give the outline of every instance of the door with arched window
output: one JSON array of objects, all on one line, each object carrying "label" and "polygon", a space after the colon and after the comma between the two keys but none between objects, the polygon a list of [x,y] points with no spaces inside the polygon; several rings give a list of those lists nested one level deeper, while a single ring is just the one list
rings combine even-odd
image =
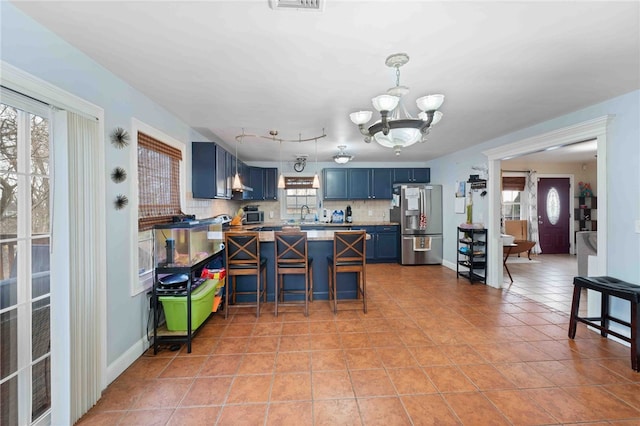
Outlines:
[{"label": "door with arched window", "polygon": [[571,216],[570,211],[570,178],[540,178],[538,182],[538,213],[539,243],[543,254],[552,254],[569,253],[570,247],[569,229]]}]

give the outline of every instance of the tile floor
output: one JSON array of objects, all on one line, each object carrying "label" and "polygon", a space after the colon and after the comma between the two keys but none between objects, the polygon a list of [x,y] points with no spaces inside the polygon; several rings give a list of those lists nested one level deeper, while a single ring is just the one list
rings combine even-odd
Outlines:
[{"label": "tile floor", "polygon": [[567,338],[568,317],[566,303],[574,273],[562,270],[572,259],[540,257],[540,264],[515,264],[510,266],[515,282],[502,290],[458,279],[452,270],[439,266],[368,265],[369,313],[363,315],[359,305],[344,302],[334,317],[326,301],[314,300],[309,317],[304,317],[298,308],[289,308],[276,318],[269,303],[258,320],[250,311],[239,312],[225,321],[222,315],[214,315],[195,338],[192,352],[163,350],[157,355],[146,353],[107,388],[100,400],[78,423],[85,425],[392,425],[453,424],[475,425],[566,424],[640,424],[640,374],[630,369],[629,348],[602,338],[580,325],[575,341]]},{"label": "tile floor", "polygon": [[[577,274],[577,261],[575,255],[546,255],[532,256],[533,263],[523,254],[520,258],[516,258],[519,263],[508,263],[508,267],[514,280],[511,284],[508,275],[504,272],[504,286],[508,291],[525,296],[530,299],[541,303],[550,308],[569,314],[572,300],[573,284],[573,279]],[[581,301],[581,307],[586,307],[586,295]]]}]

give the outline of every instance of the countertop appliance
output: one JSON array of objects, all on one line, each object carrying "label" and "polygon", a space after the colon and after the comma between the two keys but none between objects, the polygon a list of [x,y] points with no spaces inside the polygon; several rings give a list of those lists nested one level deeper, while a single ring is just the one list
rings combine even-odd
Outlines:
[{"label": "countertop appliance", "polygon": [[350,205],[347,205],[346,207],[345,218],[345,222],[348,223],[352,223],[353,220],[352,215],[352,209]]},{"label": "countertop appliance", "polygon": [[214,217],[212,221],[214,223],[219,223],[223,225],[229,224],[232,220],[231,216],[227,214],[221,214],[214,216]]},{"label": "countertop appliance", "polygon": [[321,214],[320,219],[319,217],[320,222],[329,223],[331,220],[331,214],[329,210],[325,208],[321,210]]},{"label": "countertop appliance", "polygon": [[442,186],[427,184],[393,184],[393,207],[390,213],[391,221],[400,223],[401,236],[400,247],[402,265],[442,264],[443,250],[442,229]]},{"label": "countertop appliance", "polygon": [[256,224],[263,223],[264,221],[264,213],[263,211],[253,210],[245,210],[245,214],[244,218],[246,224]]}]

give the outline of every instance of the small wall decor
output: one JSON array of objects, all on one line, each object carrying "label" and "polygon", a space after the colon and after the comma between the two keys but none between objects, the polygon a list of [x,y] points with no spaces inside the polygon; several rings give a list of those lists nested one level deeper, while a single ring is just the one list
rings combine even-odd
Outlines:
[{"label": "small wall decor", "polygon": [[120,210],[124,208],[128,203],[128,197],[122,194],[118,194],[114,202],[114,206],[116,210]]},{"label": "small wall decor", "polygon": [[120,167],[115,167],[111,173],[111,177],[112,181],[116,183],[120,183],[126,180],[127,176],[126,170]]},{"label": "small wall decor", "polygon": [[110,136],[111,142],[117,149],[121,149],[125,147],[129,144],[130,136],[126,130],[120,127],[116,127],[112,132]]},{"label": "small wall decor", "polygon": [[593,195],[593,191],[589,182],[584,182],[580,181],[578,185],[579,185],[579,196],[584,197],[592,197]]}]

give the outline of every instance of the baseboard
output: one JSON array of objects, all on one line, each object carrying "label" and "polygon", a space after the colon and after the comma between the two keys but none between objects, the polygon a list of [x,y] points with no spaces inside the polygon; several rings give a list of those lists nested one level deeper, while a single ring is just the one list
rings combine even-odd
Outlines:
[{"label": "baseboard", "polygon": [[145,335],[138,341],[107,367],[107,385],[111,383],[130,366],[148,349],[150,345]]},{"label": "baseboard", "polygon": [[457,269],[457,264],[453,262],[448,261],[443,259],[442,264],[444,266],[454,271],[458,270]]}]

